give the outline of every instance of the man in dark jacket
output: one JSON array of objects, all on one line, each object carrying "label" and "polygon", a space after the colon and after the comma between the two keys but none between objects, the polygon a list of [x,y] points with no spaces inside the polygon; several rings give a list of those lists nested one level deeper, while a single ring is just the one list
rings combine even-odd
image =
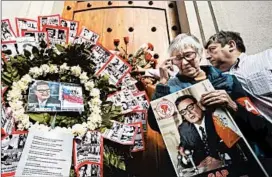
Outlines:
[{"label": "man in dark jacket", "polygon": [[[202,80],[209,79],[213,86],[217,90],[202,95],[201,104],[207,108],[222,107],[226,108],[231,113],[240,129],[247,139],[258,144],[267,156],[271,156],[272,150],[272,135],[271,131],[272,129],[265,119],[247,110],[245,105],[241,104],[240,99],[247,99],[251,107],[254,107],[247,97],[247,95],[238,81],[235,76],[224,74],[212,66],[200,66],[200,62],[203,52],[203,48],[198,39],[193,36],[191,36],[184,34],[180,34],[170,43],[169,52],[172,57],[164,61],[160,68],[160,83],[156,85],[156,89],[152,99],[156,99],[188,87]],[[158,131],[158,127],[153,111],[149,109],[148,121],[151,128]],[[179,67],[179,73],[173,78],[169,78],[169,70],[173,70],[173,64]]]}]

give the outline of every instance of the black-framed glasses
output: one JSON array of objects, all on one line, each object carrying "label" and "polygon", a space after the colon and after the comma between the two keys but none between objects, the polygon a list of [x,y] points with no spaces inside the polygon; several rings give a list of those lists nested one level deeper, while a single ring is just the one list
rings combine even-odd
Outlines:
[{"label": "black-framed glasses", "polygon": [[179,110],[180,115],[183,116],[187,115],[189,111],[192,111],[194,109],[195,105],[195,103],[192,103],[188,105],[185,109]]},{"label": "black-framed glasses", "polygon": [[46,93],[50,92],[50,89],[40,89],[42,90],[37,90],[38,92],[42,94],[42,93]]},{"label": "black-framed glasses", "polygon": [[174,60],[181,61],[184,59],[188,61],[190,61],[196,58],[196,52],[186,52],[182,54],[184,55],[183,56],[181,55],[176,55],[174,59]]}]

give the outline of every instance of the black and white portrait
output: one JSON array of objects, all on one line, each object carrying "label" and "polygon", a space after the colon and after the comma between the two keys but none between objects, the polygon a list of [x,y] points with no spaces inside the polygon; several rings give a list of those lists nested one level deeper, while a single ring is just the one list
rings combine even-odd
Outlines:
[{"label": "black and white portrait", "polygon": [[68,42],[68,28],[60,27],[52,27],[46,26],[45,29],[47,31],[48,35],[49,45],[61,44],[61,45],[69,43]]},{"label": "black and white portrait", "polygon": [[2,39],[1,37],[2,42],[15,41],[16,39],[16,35],[15,35],[13,30],[12,29],[11,24],[10,26],[10,21],[7,19],[3,20],[1,22],[1,27]]},{"label": "black and white portrait", "polygon": [[142,124],[140,123],[134,123],[134,125],[136,125],[138,129],[137,133],[135,137],[134,144],[131,149],[131,152],[135,152],[142,151],[145,149],[144,142],[143,131]]},{"label": "black and white portrait", "polygon": [[96,68],[95,69],[96,74],[100,72],[100,70],[109,60],[111,56],[110,52],[106,50],[106,49],[99,45],[97,45],[91,49],[91,53],[90,60],[94,63],[95,63]]},{"label": "black and white portrait", "polygon": [[114,85],[118,85],[121,81],[124,76],[131,70],[131,67],[128,66],[130,65],[118,57],[116,56],[114,56],[107,65],[101,73],[103,75],[107,75],[111,78],[109,78],[110,83]]},{"label": "black and white portrait", "polygon": [[27,138],[27,134],[22,133],[20,134],[12,134],[2,138],[1,145],[1,173],[2,175],[6,173],[8,173],[15,172],[16,168],[22,154],[23,149]]},{"label": "black and white portrait", "polygon": [[87,131],[85,135],[81,138],[76,138],[74,143],[75,143],[76,150],[75,148],[76,161],[76,165],[78,165],[85,162],[94,162],[99,163],[101,162],[102,150],[102,137],[100,133],[101,132],[93,131]]},{"label": "black and white portrait", "polygon": [[96,33],[86,28],[87,27],[82,27],[82,29],[79,35],[80,36],[87,38],[89,40],[94,44],[96,44],[97,40],[98,42],[99,37],[100,36]]},{"label": "black and white portrait", "polygon": [[85,164],[81,166],[78,170],[78,177],[100,177],[101,175],[101,170],[100,168],[101,166],[97,164],[93,164],[90,163],[86,164]]},{"label": "black and white portrait", "polygon": [[146,132],[147,128],[147,123],[146,119],[147,115],[147,110],[137,110],[133,111],[124,115],[124,123],[127,124],[138,123],[142,123],[143,131]]},{"label": "black and white portrait", "polygon": [[112,121],[113,124],[112,124],[111,128],[106,130],[103,134],[103,137],[118,143],[123,144],[132,145],[134,144],[134,140],[136,135],[137,127],[136,125],[127,125],[116,121]]},{"label": "black and white portrait", "polygon": [[10,60],[10,57],[14,57],[15,55],[19,54],[18,49],[17,43],[16,42],[6,43],[3,42],[1,46],[2,53],[3,53],[6,60]]},{"label": "black and white portrait", "polygon": [[20,36],[22,36],[22,32],[25,31],[34,31],[38,30],[38,24],[36,20],[26,19],[20,18],[16,18],[18,38]]}]

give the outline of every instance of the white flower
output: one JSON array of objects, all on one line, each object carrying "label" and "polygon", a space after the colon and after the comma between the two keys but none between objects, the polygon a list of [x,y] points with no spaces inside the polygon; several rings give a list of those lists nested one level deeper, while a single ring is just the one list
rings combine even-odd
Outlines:
[{"label": "white flower", "polygon": [[22,93],[20,89],[12,89],[12,90],[8,92],[7,96],[7,100],[10,101],[14,100],[18,100],[22,99]]},{"label": "white flower", "polygon": [[77,136],[77,135],[82,136],[86,133],[87,129],[86,125],[82,124],[76,124],[72,126],[72,133]]},{"label": "white flower", "polygon": [[71,68],[67,66],[67,63],[63,63],[60,67],[60,73],[62,74],[66,72],[66,71],[70,69]]},{"label": "white flower", "polygon": [[32,82],[32,77],[28,74],[24,75],[21,79],[21,81],[27,84],[30,84],[28,83]]},{"label": "white flower", "polygon": [[58,73],[58,67],[55,65],[50,65],[49,68],[49,73]]},{"label": "white flower", "polygon": [[19,101],[13,101],[9,102],[9,104],[11,108],[13,111],[23,109],[24,111],[23,102],[18,100]]},{"label": "white flower", "polygon": [[48,132],[50,128],[50,127],[47,126],[43,124],[39,124],[37,121],[34,125],[31,125],[30,129],[34,129],[43,131]]},{"label": "white flower", "polygon": [[85,85],[85,89],[88,91],[92,90],[94,87],[94,82],[93,81],[89,81],[84,84]]},{"label": "white flower", "polygon": [[90,130],[95,130],[97,126],[96,123],[91,122],[87,122],[87,128]]},{"label": "white flower", "polygon": [[92,105],[101,105],[102,103],[102,101],[98,98],[100,97],[96,97],[92,99],[91,102]]},{"label": "white flower", "polygon": [[92,110],[93,114],[100,114],[101,112],[101,110],[100,106],[96,106],[92,107]]},{"label": "white flower", "polygon": [[80,81],[82,84],[87,82],[89,78],[88,79],[87,72],[82,72],[80,76],[79,75]]},{"label": "white flower", "polygon": [[81,73],[81,68],[78,66],[73,66],[72,68],[71,66],[71,71],[72,75],[77,76],[75,77],[79,77]]},{"label": "white flower", "polygon": [[90,94],[91,96],[96,97],[100,96],[100,90],[96,88],[93,88]]},{"label": "white flower", "polygon": [[20,80],[20,81],[17,82],[20,89],[23,91],[27,90],[28,86],[28,83],[26,83]]},{"label": "white flower", "polygon": [[46,64],[44,64],[40,66],[40,68],[43,72],[44,75],[48,74],[50,70],[50,67]]},{"label": "white flower", "polygon": [[37,77],[42,75],[43,73],[42,69],[41,69],[37,67],[32,67],[34,68],[30,68],[29,74],[33,76],[33,78],[37,78]]}]

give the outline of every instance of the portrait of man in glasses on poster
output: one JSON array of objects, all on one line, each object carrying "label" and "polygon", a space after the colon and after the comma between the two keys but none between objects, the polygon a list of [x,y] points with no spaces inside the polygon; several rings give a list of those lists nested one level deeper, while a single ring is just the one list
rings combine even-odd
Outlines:
[{"label": "portrait of man in glasses on poster", "polygon": [[43,81],[35,81],[33,85],[30,88],[29,94],[28,97],[28,111],[31,112],[37,112],[42,111],[40,112],[47,111],[57,111],[61,110],[61,102],[59,99],[59,83]]}]

